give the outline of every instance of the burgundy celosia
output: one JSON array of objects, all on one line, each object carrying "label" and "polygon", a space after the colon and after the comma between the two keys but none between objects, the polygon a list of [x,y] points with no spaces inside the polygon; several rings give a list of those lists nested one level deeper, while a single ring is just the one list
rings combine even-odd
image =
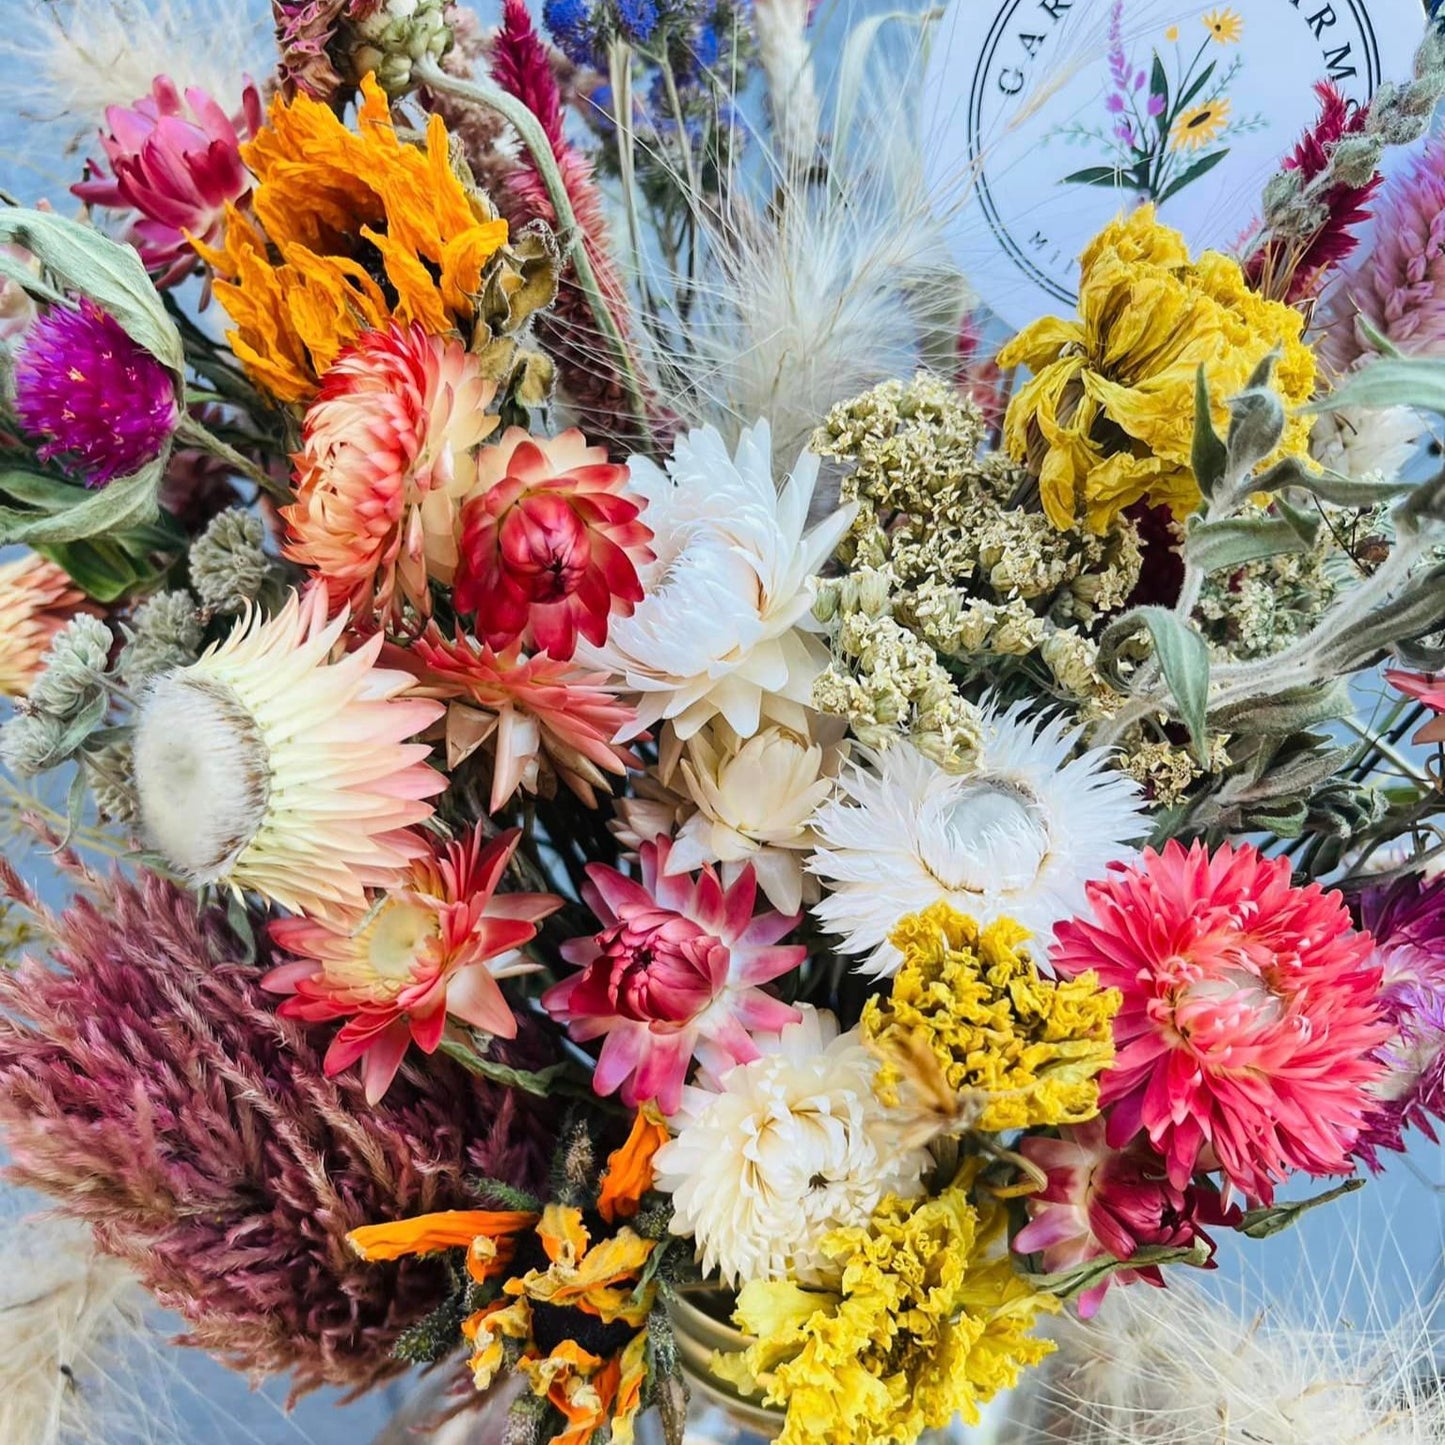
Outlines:
[{"label": "burgundy celosia", "polygon": [[607,462],[605,448],[588,446],[579,430],[572,429],[554,438],[534,437],[515,426],[479,457],[479,488],[461,512],[462,534],[454,600],[459,611],[476,613],[476,630],[494,648],[504,648],[518,639],[560,661],[573,657],[579,634],[596,647],[605,643],[611,615],[629,616],[644,596],[636,566],[653,560],[650,529],[638,519],[647,499],[627,490],[628,468]]},{"label": "burgundy celosia", "polygon": [[[549,1123],[526,1098],[478,1080],[443,1059],[430,1060],[424,1074],[404,1067],[383,1103],[370,1108],[355,1077],[328,1079],[307,1029],[277,1018],[259,980],[267,958],[248,964],[220,909],[198,912],[195,896],[146,873],[101,884],[96,897],[73,902],[54,926],[54,963],[29,962],[0,977],[0,1120],[14,1181],[52,1195],[61,1211],[92,1225],[99,1248],[126,1260],[163,1305],[181,1312],[190,1327],[186,1340],[256,1377],[292,1372],[296,1393],[324,1385],[366,1389],[403,1369],[391,1354],[399,1331],[432,1310],[447,1286],[437,1263],[413,1259],[381,1268],[358,1261],[343,1243],[346,1232],[363,1224],[477,1203],[468,1181],[487,1175],[533,1189],[544,1176]],[[511,1052],[512,1063],[534,1064],[534,1055]]]},{"label": "burgundy celosia", "polygon": [[242,201],[253,181],[240,157],[240,143],[260,130],[264,118],[259,93],[248,80],[243,88],[240,113],[232,119],[204,89],[188,88],[183,97],[169,77],[158,76],[150,93],[129,107],[109,106],[100,139],[111,173],[99,162],[91,162],[92,177],[71,187],[73,194],[87,203],[138,213],[127,237],[161,287],[175,284],[197,268],[200,260],[189,238],[218,246],[225,226],[225,205]]},{"label": "burgundy celosia", "polygon": [[1375,960],[1383,974],[1382,999],[1395,1032],[1379,1053],[1388,1071],[1374,1090],[1380,1105],[1357,1142],[1354,1151],[1373,1171],[1381,1168],[1378,1150],[1404,1151],[1406,1129],[1415,1128],[1437,1142],[1436,1121],[1445,1120],[1445,878],[1427,882],[1411,874],[1388,885],[1366,890],[1357,901],[1359,923],[1375,937]]},{"label": "burgundy celosia", "polygon": [[[1204,1267],[1213,1267],[1214,1243],[1202,1226],[1235,1222],[1237,1211],[1225,1211],[1216,1188],[1196,1182],[1177,1187],[1167,1177],[1164,1162],[1141,1135],[1124,1151],[1109,1147],[1102,1116],[1082,1125],[1060,1130],[1060,1137],[1029,1136],[1018,1146],[1021,1154],[1047,1174],[1047,1187],[1027,1197],[1030,1223],[1015,1236],[1012,1247],[1020,1254],[1040,1253],[1045,1271],[1062,1271],[1100,1259],[1130,1260],[1144,1247],[1188,1248],[1202,1242],[1209,1253]],[[1097,1310],[1111,1283],[1145,1282],[1163,1288],[1164,1282],[1159,1266],[1144,1265],[1113,1271],[1077,1298],[1080,1316],[1090,1318]]]},{"label": "burgundy celosia", "polygon": [[[1297,238],[1267,243],[1251,257],[1245,268],[1249,283],[1293,305],[1315,293],[1332,268],[1349,257],[1360,243],[1354,229],[1371,219],[1367,206],[1383,180],[1377,171],[1364,185],[1354,186],[1336,182],[1318,198],[1327,213],[1318,230],[1302,245]],[[1320,115],[1283,163],[1284,171],[1299,171],[1307,183],[1327,170],[1332,150],[1343,138],[1363,132],[1369,109],[1348,99],[1329,81],[1319,81],[1315,88],[1321,107]]]},{"label": "burgundy celosia", "polygon": [[1058,924],[1050,962],[1066,977],[1094,969],[1102,986],[1120,988],[1124,1002],[1114,1020],[1115,1063],[1100,1079],[1110,1145],[1123,1148],[1142,1130],[1164,1158],[1170,1183],[1183,1189],[1198,1169],[1217,1170],[1243,1194],[1269,1202],[1276,1184],[1294,1170],[1314,1175],[1351,1172],[1351,1149],[1372,1110],[1372,1091],[1386,1072],[1374,1053],[1393,1033],[1380,998],[1381,970],[1371,963],[1372,939],[1354,930],[1340,893],[1292,886],[1288,859],[1266,859],[1251,845],[1185,848],[1171,839],[1161,854],[1146,849],[1138,863],[1087,887],[1091,914]]},{"label": "burgundy celosia", "polygon": [[14,369],[15,410],[21,424],[32,436],[46,438],[36,451],[41,460],[57,459],[70,471],[96,487],[138,471],[160,454],[177,425],[179,414],[173,379],[164,366],[130,337],[118,322],[85,297],[76,308],[56,304],[30,326]]},{"label": "burgundy celosia", "polygon": [[775,1033],[799,1017],[798,1011],[760,988],[802,964],[807,949],[777,944],[800,920],[771,911],[755,915],[756,879],[750,865],[726,891],[710,866],[698,876],[666,873],[670,842],[663,837],[639,848],[641,880],[632,880],[606,865],[589,865],[583,898],[604,925],[599,933],[565,943],[562,955],[582,971],[547,990],[542,1004],[580,1042],[604,1038],[593,1087],[604,1097],[618,1090],[630,1108],[655,1099],[665,1115],[677,1112],[689,1063],[695,1056],[713,1075],[761,1056],[748,1031]]}]

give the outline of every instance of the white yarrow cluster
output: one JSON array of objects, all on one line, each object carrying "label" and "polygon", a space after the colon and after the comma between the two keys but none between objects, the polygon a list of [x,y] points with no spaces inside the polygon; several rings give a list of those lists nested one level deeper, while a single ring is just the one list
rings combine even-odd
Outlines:
[{"label": "white yarrow cluster", "polygon": [[930,1158],[923,1149],[900,1149],[898,1125],[873,1092],[877,1062],[852,1031],[839,1036],[833,1015],[805,1007],[802,1019],[775,1038],[758,1038],[763,1057],[731,1068],[712,1088],[688,1087],[672,1124],[678,1135],[656,1155],[657,1187],[673,1196],[673,1233],[694,1236],[703,1272],[717,1271],[727,1284],[792,1278],[809,1285],[833,1280],[819,1245],[836,1228],[866,1224],[885,1195],[917,1196]]},{"label": "white yarrow cluster", "polygon": [[646,521],[654,532],[655,561],[638,571],[646,595],[630,617],[613,617],[604,647],[580,646],[577,657],[584,665],[613,673],[631,696],[638,716],[625,736],[636,736],[668,719],[684,741],[719,714],[743,739],[754,735],[765,717],[805,734],[812,685],[829,660],[811,613],[818,572],[828,561],[851,520],[853,508],[841,508],[809,531],[805,525],[820,465],[817,457],[804,452],[780,489],[774,481],[769,426],[762,421],[743,433],[733,456],[716,430],[708,426],[680,437],[665,472],[644,458],[631,458],[631,489],[647,498]]},{"label": "white yarrow cluster", "polygon": [[860,970],[880,977],[895,973],[901,957],[888,939],[900,919],[942,901],[983,924],[1007,915],[1046,943],[1056,922],[1074,915],[1086,904],[1085,883],[1102,876],[1110,863],[1133,856],[1132,842],[1146,831],[1135,782],[1110,767],[1102,750],[1078,751],[1078,734],[1057,719],[1037,724],[1018,707],[983,716],[983,741],[969,772],[949,773],[905,740],[870,756],[872,766],[847,766],[840,779],[839,795],[820,809],[813,823],[821,842],[809,866],[829,890],[813,912],[823,927],[842,936],[841,951],[863,956]]}]

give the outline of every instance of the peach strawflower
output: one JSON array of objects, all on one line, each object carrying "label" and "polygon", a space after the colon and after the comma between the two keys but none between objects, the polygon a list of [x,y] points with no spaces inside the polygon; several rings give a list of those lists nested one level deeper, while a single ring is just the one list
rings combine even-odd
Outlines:
[{"label": "peach strawflower", "polygon": [[332,1076],[361,1059],[368,1102],[376,1103],[387,1091],[411,1042],[430,1055],[438,1048],[449,1014],[495,1037],[515,1038],[518,1024],[495,980],[534,968],[516,951],[534,937],[537,923],[562,905],[550,894],[495,892],[521,835],[515,830],[486,841],[480,828],[431,855],[415,860],[401,886],[383,895],[370,909],[320,920],[298,917],[275,920],[269,927],[273,942],[299,959],[269,971],[262,986],[291,996],[279,1007],[280,1016],[314,1022],[347,1019],[326,1053],[325,1071]]},{"label": "peach strawflower", "polygon": [[297,502],[281,510],[289,532],[284,554],[318,574],[334,612],[348,605],[354,616],[400,625],[406,601],[424,618],[431,614],[430,580],[450,584],[456,569],[460,502],[477,483],[476,447],[497,427],[498,418],[487,411],[497,389],[459,341],[428,335],[419,325],[366,332],[327,372],[305,419],[301,450],[295,455]]},{"label": "peach strawflower", "polygon": [[628,490],[629,468],[608,462],[606,448],[588,446],[581,431],[574,428],[554,438],[536,437],[515,426],[480,457],[478,490],[462,511],[461,560],[454,596],[459,610],[476,614],[478,632],[495,648],[518,640],[561,661],[573,657],[579,634],[596,647],[605,643],[612,616],[629,617],[644,595],[636,567],[654,560],[651,529],[638,519],[647,499]]},{"label": "peach strawflower", "polygon": [[1371,1091],[1385,1071],[1374,1052],[1393,1034],[1381,1001],[1381,969],[1371,961],[1372,938],[1354,930],[1340,893],[1292,886],[1288,859],[1266,859],[1252,845],[1223,845],[1211,855],[1197,842],[1188,850],[1171,840],[1161,854],[1147,849],[1137,865],[1087,887],[1093,915],[1059,923],[1050,962],[1067,977],[1092,968],[1103,986],[1120,989],[1124,1002],[1114,1021],[1116,1062],[1101,1078],[1100,1103],[1108,1117],[1108,1145],[1122,1149],[1143,1129],[1165,1160],[1169,1182],[1182,1190],[1197,1169],[1221,1169],[1228,1184],[1265,1203],[1291,1170],[1316,1175],[1352,1172],[1351,1148],[1377,1101]]},{"label": "peach strawflower", "polygon": [[292,911],[317,916],[369,907],[367,889],[398,886],[429,849],[413,828],[433,814],[427,799],[445,788],[445,778],[427,766],[428,746],[405,741],[435,722],[443,710],[436,702],[401,697],[414,680],[410,674],[376,667],[382,634],[332,661],[348,621],[344,612],[328,624],[325,592],[315,588],[302,602],[293,594],[275,617],[252,612],[191,665],[159,675],[140,700],[133,748],[134,774],[143,822],[152,846],[194,886],[217,884],[258,893]]},{"label": "peach strawflower", "polygon": [[36,553],[30,553],[0,565],[0,697],[22,697],[27,695],[42,670],[42,659],[54,637],[84,603],[85,594],[77,588],[61,567]]},{"label": "peach strawflower", "polygon": [[449,641],[434,624],[411,644],[411,653],[424,669],[413,694],[449,700],[447,735],[449,767],[486,742],[496,754],[489,810],[496,813],[520,787],[533,794],[545,789],[553,772],[590,806],[596,807],[596,788],[608,789],[607,774],[625,775],[628,766],[641,767],[640,759],[612,738],[633,721],[633,711],[610,690],[607,676],[543,656],[525,656],[518,641],[499,651],[462,633]]}]

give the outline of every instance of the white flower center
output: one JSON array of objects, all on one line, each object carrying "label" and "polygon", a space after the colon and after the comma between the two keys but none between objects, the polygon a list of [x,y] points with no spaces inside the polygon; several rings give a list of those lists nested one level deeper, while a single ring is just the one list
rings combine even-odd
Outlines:
[{"label": "white flower center", "polygon": [[1033,885],[1049,853],[1049,835],[1042,810],[1020,789],[994,779],[967,782],[931,797],[920,810],[918,826],[919,852],[923,864],[947,891],[994,894],[1025,889]]},{"label": "white flower center", "polygon": [[237,694],[227,685],[186,668],[161,676],[141,702],[133,746],[134,778],[144,825],[152,845],[177,869],[199,885],[221,878],[257,834],[267,813],[271,779],[268,751],[258,725]]}]

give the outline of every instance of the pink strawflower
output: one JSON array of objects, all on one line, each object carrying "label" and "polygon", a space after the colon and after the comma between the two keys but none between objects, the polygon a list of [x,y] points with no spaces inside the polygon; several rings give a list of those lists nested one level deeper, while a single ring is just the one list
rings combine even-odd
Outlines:
[{"label": "pink strawflower", "polygon": [[497,1037],[516,1038],[517,1021],[496,983],[497,978],[533,968],[515,952],[535,936],[537,923],[561,906],[562,900],[547,894],[495,892],[521,834],[515,830],[485,842],[480,827],[438,853],[413,862],[407,882],[379,898],[369,910],[319,920],[296,916],[271,922],[270,937],[279,948],[302,959],[273,969],[262,981],[263,988],[293,995],[279,1007],[279,1015],[312,1023],[347,1019],[329,1047],[324,1064],[329,1077],[361,1060],[367,1101],[374,1105],[389,1089],[411,1042],[429,1055],[437,1050],[449,1015]]},{"label": "pink strawflower", "polygon": [[[1040,1253],[1046,1272],[1066,1271],[1099,1259],[1130,1260],[1143,1247],[1190,1248],[1198,1241],[1207,1246],[1211,1269],[1215,1245],[1202,1225],[1232,1223],[1238,1215],[1225,1211],[1216,1188],[1194,1182],[1178,1188],[1167,1177],[1163,1162],[1141,1135],[1122,1151],[1108,1146],[1103,1116],[1082,1125],[1061,1129],[1059,1138],[1030,1135],[1019,1146],[1020,1153],[1046,1173],[1048,1186],[1026,1198],[1030,1223],[1015,1236],[1012,1247],[1019,1254]],[[1127,1284],[1142,1281],[1161,1288],[1165,1283],[1158,1265],[1114,1270],[1078,1296],[1079,1315],[1087,1319],[1096,1312],[1111,1283]]]},{"label": "pink strawflower", "polygon": [[1377,1152],[1382,1149],[1404,1152],[1406,1129],[1417,1128],[1432,1141],[1438,1141],[1435,1122],[1445,1119],[1445,878],[1428,883],[1411,874],[1391,884],[1366,890],[1357,905],[1361,926],[1371,932],[1377,946],[1374,959],[1383,972],[1383,1001],[1395,1033],[1379,1053],[1388,1071],[1375,1088],[1377,1108],[1355,1146],[1355,1154],[1377,1173],[1382,1167]]},{"label": "pink strawflower", "polygon": [[694,1056],[712,1075],[761,1056],[748,1031],[775,1033],[801,1017],[798,1011],[760,988],[802,964],[807,949],[777,943],[801,921],[772,911],[754,915],[756,880],[750,865],[726,891],[710,866],[696,876],[666,873],[670,842],[661,838],[639,848],[641,878],[637,882],[604,865],[589,865],[583,899],[605,926],[599,933],[565,943],[562,956],[583,970],[548,990],[541,1002],[578,1042],[605,1038],[594,1075],[594,1088],[603,1097],[619,1090],[629,1108],[654,1099],[666,1115],[680,1108],[684,1079]]},{"label": "pink strawflower", "polygon": [[[328,1078],[307,1028],[281,1018],[259,982],[270,957],[263,931],[254,962],[229,928],[224,907],[199,907],[196,895],[143,871],[98,885],[97,897],[72,902],[54,928],[52,957],[0,971],[0,1120],[13,1181],[50,1195],[57,1210],[91,1225],[100,1249],[125,1261],[162,1305],[184,1316],[190,1343],[257,1379],[287,1374],[296,1395],[325,1385],[363,1391],[406,1370],[393,1352],[401,1332],[433,1311],[450,1286],[441,1260],[403,1260],[382,1270],[359,1260],[344,1242],[362,1224],[475,1205],[479,1177],[537,1190],[545,1179],[552,1122],[545,1103],[477,1078],[443,1057],[403,1071],[383,1102],[368,1108],[355,1075]],[[498,1061],[533,1069],[541,1062],[533,1027],[527,1043],[496,1045]]]},{"label": "pink strawflower", "polygon": [[85,202],[139,214],[126,236],[160,287],[172,285],[188,276],[200,263],[191,239],[217,247],[221,242],[227,204],[240,204],[251,190],[252,178],[240,156],[240,143],[258,133],[264,121],[259,92],[248,79],[243,87],[240,112],[232,119],[205,90],[190,87],[183,96],[168,76],[157,76],[150,93],[129,107],[109,106],[100,139],[111,171],[108,176],[101,161],[90,162],[91,177],[71,187],[72,193]]},{"label": "pink strawflower", "polygon": [[407,602],[424,618],[431,613],[430,581],[451,584],[457,564],[461,501],[477,483],[476,449],[499,423],[487,410],[496,388],[459,340],[431,336],[415,323],[364,334],[326,373],[305,418],[301,449],[296,455],[296,502],[280,510],[289,527],[284,555],[314,571],[324,585],[333,614],[348,604],[359,619],[401,624]]},{"label": "pink strawflower", "polygon": [[74,307],[56,304],[30,325],[13,371],[16,415],[25,431],[44,440],[35,453],[43,461],[55,459],[92,488],[134,473],[160,455],[176,428],[180,415],[174,380],[167,369],[86,296]]},{"label": "pink strawflower", "polygon": [[643,595],[636,566],[652,561],[651,530],[638,519],[647,499],[627,491],[628,468],[608,463],[605,448],[588,446],[580,430],[572,429],[555,438],[535,437],[515,426],[479,457],[477,491],[462,510],[461,560],[456,579],[455,602],[459,611],[476,613],[477,631],[496,649],[518,640],[561,661],[573,657],[579,633],[596,647],[605,643],[611,615],[630,616]]},{"label": "pink strawflower", "polygon": [[1342,276],[1328,294],[1318,324],[1323,333],[1317,349],[1321,360],[1330,372],[1341,376],[1377,350],[1359,324],[1363,319],[1391,344],[1408,355],[1434,356],[1445,353],[1445,146],[1432,140],[1408,171],[1389,180],[1378,207],[1373,246],[1367,256]]},{"label": "pink strawflower", "polygon": [[0,697],[26,697],[43,669],[43,659],[56,634],[82,609],[86,597],[59,565],[35,553],[27,552],[0,565]]},{"label": "pink strawflower", "polygon": [[1172,840],[1161,854],[1147,849],[1137,864],[1087,888],[1094,916],[1058,924],[1051,962],[1068,977],[1093,968],[1102,986],[1120,988],[1124,1002],[1114,1021],[1116,1061],[1101,1079],[1101,1105],[1108,1111],[1108,1142],[1122,1148],[1142,1129],[1166,1160],[1169,1182],[1182,1190],[1197,1169],[1221,1169],[1227,1182],[1254,1198],[1270,1201],[1275,1184],[1295,1169],[1313,1175],[1351,1172],[1350,1151],[1372,1108],[1371,1091],[1385,1071],[1373,1053],[1392,1033],[1380,996],[1381,969],[1371,962],[1371,937],[1355,931],[1340,893],[1291,886],[1288,859],[1266,859],[1251,845],[1223,845],[1211,856],[1199,842],[1187,850]]},{"label": "pink strawflower", "polygon": [[1411,673],[1400,670],[1387,670],[1384,675],[1386,681],[1393,687],[1427,706],[1437,715],[1424,724],[1414,735],[1413,741],[1417,744],[1445,742],[1445,677]]},{"label": "pink strawflower", "polygon": [[447,724],[448,761],[451,767],[486,741],[496,756],[488,811],[497,812],[520,787],[536,794],[551,769],[590,807],[596,807],[596,788],[608,789],[607,774],[624,775],[629,766],[642,766],[635,754],[612,739],[635,720],[632,709],[614,695],[607,675],[543,656],[524,656],[519,641],[499,650],[459,632],[451,641],[433,624],[410,645],[410,655],[423,671],[413,695],[451,700]]}]

